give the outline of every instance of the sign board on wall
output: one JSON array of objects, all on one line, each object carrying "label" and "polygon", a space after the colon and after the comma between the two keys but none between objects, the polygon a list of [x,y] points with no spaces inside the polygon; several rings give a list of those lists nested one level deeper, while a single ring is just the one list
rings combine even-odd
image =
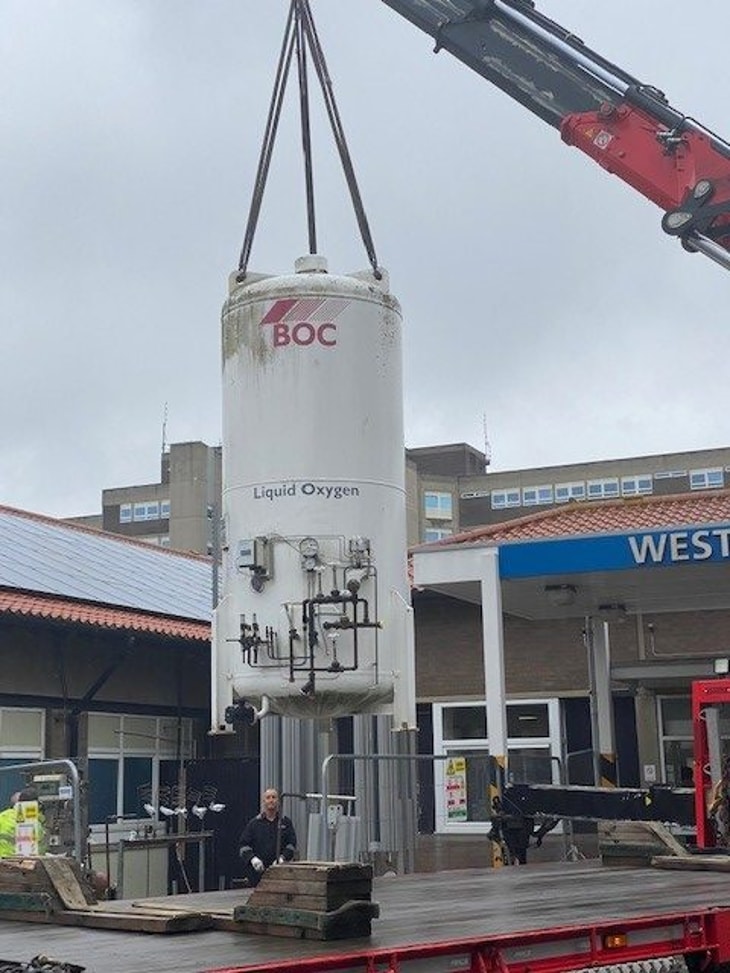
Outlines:
[{"label": "sign board on wall", "polygon": [[714,525],[706,527],[624,534],[617,534],[511,543],[499,545],[500,575],[503,579],[614,570],[663,568],[685,564],[730,563],[730,525]]},{"label": "sign board on wall", "polygon": [[468,821],[467,800],[466,761],[465,757],[451,757],[446,763],[445,775],[446,819],[447,823]]},{"label": "sign board on wall", "polygon": [[40,834],[39,805],[37,801],[24,801],[16,803],[15,851],[17,855],[30,856],[39,855]]}]

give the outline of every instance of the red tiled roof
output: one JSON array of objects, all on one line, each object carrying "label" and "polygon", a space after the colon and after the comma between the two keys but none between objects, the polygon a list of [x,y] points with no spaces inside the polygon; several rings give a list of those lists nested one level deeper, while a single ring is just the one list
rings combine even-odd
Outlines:
[{"label": "red tiled roof", "polygon": [[427,549],[458,544],[531,540],[579,535],[676,528],[730,522],[730,489],[709,492],[676,494],[596,502],[575,502],[497,524],[474,528],[418,548]]},{"label": "red tiled roof", "polygon": [[209,642],[211,635],[211,626],[207,623],[146,613],[137,611],[16,590],[1,590],[0,595],[0,614],[30,616],[42,619],[80,624],[109,629],[119,629],[150,633],[163,636]]}]

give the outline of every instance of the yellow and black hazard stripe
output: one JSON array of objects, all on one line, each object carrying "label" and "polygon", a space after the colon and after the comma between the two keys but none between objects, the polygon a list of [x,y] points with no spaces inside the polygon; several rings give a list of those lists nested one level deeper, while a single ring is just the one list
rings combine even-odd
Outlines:
[{"label": "yellow and black hazard stripe", "polygon": [[601,753],[599,765],[600,777],[600,787],[612,788],[617,786],[617,774],[616,753]]},{"label": "yellow and black hazard stripe", "polygon": [[[505,775],[505,765],[506,761],[504,755],[491,757],[490,777],[488,790],[489,802],[489,807],[494,810],[501,808],[503,790]],[[503,843],[499,841],[490,841],[491,861],[492,867],[498,868],[506,865]]]}]

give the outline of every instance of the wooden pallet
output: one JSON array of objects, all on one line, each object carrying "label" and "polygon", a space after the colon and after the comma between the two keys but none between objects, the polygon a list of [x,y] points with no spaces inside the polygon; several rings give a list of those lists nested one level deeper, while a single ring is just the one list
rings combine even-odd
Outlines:
[{"label": "wooden pallet", "polygon": [[185,909],[168,910],[154,909],[140,913],[121,903],[98,903],[92,891],[84,881],[78,865],[73,859],[40,857],[27,858],[9,857],[0,860],[0,918],[12,920],[53,923],[60,925],[102,929],[167,934],[212,929],[214,925],[212,917],[204,912]]},{"label": "wooden pallet", "polygon": [[692,871],[730,872],[730,855],[726,854],[699,855],[691,854],[686,857],[678,858],[667,856],[655,856],[651,861],[652,866],[664,869]]},{"label": "wooden pallet", "polygon": [[673,856],[678,859],[690,858],[692,854],[671,833],[666,826],[658,822],[604,822],[599,825],[599,852],[602,864],[612,866],[650,866],[655,857]]}]

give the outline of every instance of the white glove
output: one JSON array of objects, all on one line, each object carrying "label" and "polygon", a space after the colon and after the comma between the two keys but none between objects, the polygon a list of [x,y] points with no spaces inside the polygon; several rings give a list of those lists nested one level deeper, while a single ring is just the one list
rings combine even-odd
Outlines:
[{"label": "white glove", "polygon": [[251,867],[257,872],[261,873],[266,869],[263,862],[258,856],[253,856],[250,862]]},{"label": "white glove", "polygon": [[285,864],[286,860],[284,856],[280,855],[277,861],[277,864]]}]

